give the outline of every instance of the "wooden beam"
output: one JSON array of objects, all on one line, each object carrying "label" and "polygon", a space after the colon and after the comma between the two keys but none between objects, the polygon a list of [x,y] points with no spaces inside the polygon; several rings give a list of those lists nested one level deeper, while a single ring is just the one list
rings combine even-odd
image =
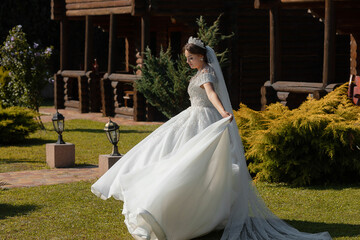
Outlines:
[{"label": "wooden beam", "polygon": [[325,0],[325,5],[324,38],[324,47],[323,70],[323,87],[325,87],[329,84],[334,82],[335,76],[335,42],[336,32],[335,19],[334,0]]},{"label": "wooden beam", "polygon": [[281,38],[280,34],[279,13],[279,8],[277,7],[273,7],[275,8],[270,9],[269,13],[270,35],[270,83],[272,84],[279,80],[280,80],[281,76],[281,42],[280,44]]},{"label": "wooden beam", "polygon": [[110,17],[110,22],[109,37],[109,41],[108,60],[108,73],[109,75],[115,71],[114,67],[115,65],[117,50],[116,42],[117,30],[117,23],[118,23],[117,19],[117,15],[113,14],[111,14]]},{"label": "wooden beam", "polygon": [[131,6],[131,1],[127,0],[121,0],[111,1],[107,0],[109,1],[91,2],[87,2],[79,3],[81,2],[71,3],[67,3],[66,5],[66,9],[69,10],[73,10],[78,9],[76,10],[85,9],[95,9],[111,7],[116,7]]},{"label": "wooden beam", "polygon": [[60,21],[60,69],[61,71],[64,70],[69,67],[68,64],[68,39],[69,27],[69,23],[67,19],[65,18]]},{"label": "wooden beam", "polygon": [[91,16],[86,16],[85,25],[85,42],[84,61],[84,71],[86,72],[91,70],[92,69],[93,55],[93,21]]},{"label": "wooden beam", "polygon": [[91,9],[71,10],[67,10],[66,12],[66,16],[72,16],[70,17],[77,16],[81,16],[92,15],[90,16],[99,15],[119,14],[130,14],[132,9],[132,7],[130,6],[126,6],[122,7],[113,7],[97,9]]}]

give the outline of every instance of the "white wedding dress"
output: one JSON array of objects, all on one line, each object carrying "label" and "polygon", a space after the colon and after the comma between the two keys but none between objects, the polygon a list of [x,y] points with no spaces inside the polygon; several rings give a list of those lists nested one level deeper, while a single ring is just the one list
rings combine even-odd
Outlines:
[{"label": "white wedding dress", "polygon": [[300,232],[288,225],[271,213],[257,193],[247,169],[243,148],[235,121],[230,122],[229,118],[222,118],[207,97],[205,90],[199,86],[210,81],[228,113],[232,111],[224,80],[214,52],[207,46],[209,65],[191,79],[188,88],[191,106],[162,125],[128,152],[91,187],[92,192],[103,199],[113,197],[124,202],[123,212],[128,229],[135,239],[164,240],[185,240],[204,235],[216,229],[225,229],[221,239],[332,239],[327,232],[314,234]]}]

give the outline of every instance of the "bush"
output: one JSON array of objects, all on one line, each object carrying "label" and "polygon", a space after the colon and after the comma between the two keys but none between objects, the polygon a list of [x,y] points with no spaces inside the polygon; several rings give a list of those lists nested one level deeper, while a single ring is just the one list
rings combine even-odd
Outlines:
[{"label": "bush", "polygon": [[48,47],[45,49],[41,49],[37,43],[30,45],[27,41],[25,33],[22,30],[22,26],[18,25],[9,31],[9,34],[0,50],[0,65],[8,72],[6,80],[0,85],[0,106],[3,107],[17,106],[28,107],[38,112],[41,101],[40,92],[47,82],[48,77],[50,76],[47,70],[47,62],[51,55],[52,51],[52,47]]},{"label": "bush", "polygon": [[39,124],[34,119],[38,114],[32,110],[26,108],[20,107],[10,107],[2,110],[0,107],[0,144],[9,144],[14,143],[23,142],[29,134],[35,132],[39,128]]},{"label": "bush", "polygon": [[354,105],[347,98],[347,85],[345,84],[318,101],[309,97],[298,109],[290,110],[279,103],[268,106],[266,110],[261,112],[254,111],[242,105],[235,115],[245,147],[249,170],[256,180],[272,182],[284,182],[299,186],[303,185],[346,182],[355,180],[360,178],[360,108]]}]

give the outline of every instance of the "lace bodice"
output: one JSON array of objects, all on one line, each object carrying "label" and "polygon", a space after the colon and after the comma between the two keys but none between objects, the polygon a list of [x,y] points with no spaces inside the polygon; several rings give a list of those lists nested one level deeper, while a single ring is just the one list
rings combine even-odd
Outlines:
[{"label": "lace bodice", "polygon": [[200,87],[205,83],[210,82],[213,84],[215,92],[217,92],[217,90],[218,86],[216,77],[214,72],[211,67],[207,66],[205,68],[200,71],[195,75],[191,78],[188,88],[188,93],[190,97],[191,106],[209,107],[213,107],[213,105],[208,98],[205,89]]}]

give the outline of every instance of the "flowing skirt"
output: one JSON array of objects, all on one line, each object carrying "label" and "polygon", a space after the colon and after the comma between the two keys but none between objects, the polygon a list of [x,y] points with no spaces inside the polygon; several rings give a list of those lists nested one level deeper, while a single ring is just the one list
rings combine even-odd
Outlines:
[{"label": "flowing skirt", "polygon": [[192,106],[166,122],[128,152],[91,187],[92,192],[103,199],[111,197],[124,201],[123,214],[129,231],[135,239],[164,240],[185,240],[204,235],[215,229],[225,229],[222,239],[284,239],[311,239],[325,240],[332,239],[327,232],[315,234],[303,233],[293,228],[271,213],[258,195],[247,170],[243,148],[234,121],[230,124],[229,118],[223,119],[214,107],[196,107]]},{"label": "flowing skirt", "polygon": [[230,119],[223,119],[214,107],[190,107],[161,126],[127,153],[92,186],[92,192],[104,199],[111,197],[124,201],[123,213],[125,217],[125,222],[130,232],[135,238],[140,237],[144,239],[188,239],[205,234],[216,228],[223,228],[230,213],[232,199],[235,195],[232,178],[238,166],[231,163],[229,133],[227,127]]}]

